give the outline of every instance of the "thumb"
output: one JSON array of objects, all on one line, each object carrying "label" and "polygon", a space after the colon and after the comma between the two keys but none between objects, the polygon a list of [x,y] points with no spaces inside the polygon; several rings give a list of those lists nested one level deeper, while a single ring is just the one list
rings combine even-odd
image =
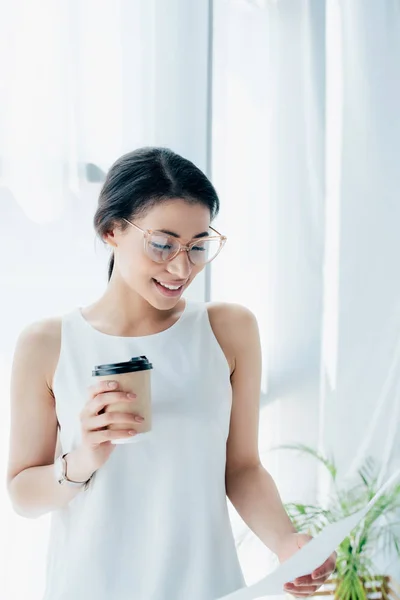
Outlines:
[{"label": "thumb", "polygon": [[310,541],[314,538],[309,534],[302,533],[298,533],[296,537],[297,544],[299,548],[300,549]]}]

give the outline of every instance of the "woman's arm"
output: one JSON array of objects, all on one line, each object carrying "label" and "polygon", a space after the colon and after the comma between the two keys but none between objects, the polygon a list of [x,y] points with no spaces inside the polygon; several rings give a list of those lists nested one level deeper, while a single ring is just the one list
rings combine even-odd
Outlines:
[{"label": "woman's arm", "polygon": [[233,365],[231,380],[233,395],[230,429],[227,445],[226,482],[227,495],[239,514],[249,527],[272,552],[278,553],[280,541],[287,535],[297,532],[283,505],[276,485],[273,479],[260,462],[258,441],[261,377],[262,362],[259,332],[256,319],[252,312],[242,306],[233,304],[222,304],[211,309],[214,313],[212,320],[213,329],[223,349]]},{"label": "woman's arm", "polygon": [[[19,515],[30,518],[36,518],[50,511],[66,506],[79,492],[82,488],[59,484],[56,479],[54,465],[56,451],[58,422],[56,414],[54,397],[51,389],[52,379],[59,355],[60,347],[61,325],[59,320],[49,319],[28,326],[19,336],[14,355],[11,378],[11,423],[7,486],[14,509]],[[67,477],[74,481],[85,481],[92,475],[83,469],[78,450],[67,455]]]}]

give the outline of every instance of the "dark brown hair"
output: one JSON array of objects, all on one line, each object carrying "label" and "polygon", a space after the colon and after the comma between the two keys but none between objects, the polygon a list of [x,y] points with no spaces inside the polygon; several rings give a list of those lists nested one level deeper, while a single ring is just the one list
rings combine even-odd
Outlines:
[{"label": "dark brown hair", "polygon": [[[110,167],[100,193],[97,210],[94,216],[94,227],[100,239],[117,224],[124,230],[129,226],[122,219],[131,220],[138,216],[142,216],[156,204],[176,198],[180,198],[191,203],[202,204],[210,209],[211,222],[219,212],[219,198],[212,184],[204,173],[190,161],[175,153],[168,148],[156,147],[144,147],[123,155]],[[114,265],[114,255],[112,253],[107,274],[110,281]]]}]

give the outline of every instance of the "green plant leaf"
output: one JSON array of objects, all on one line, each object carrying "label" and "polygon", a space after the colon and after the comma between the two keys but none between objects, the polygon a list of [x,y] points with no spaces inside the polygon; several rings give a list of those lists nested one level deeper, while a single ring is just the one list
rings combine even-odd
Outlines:
[{"label": "green plant leaf", "polygon": [[[400,482],[381,495],[365,517],[339,546],[336,571],[339,580],[335,598],[342,600],[362,600],[366,598],[363,580],[372,581],[376,570],[373,560],[377,546],[385,548],[389,552],[395,551],[400,559],[400,532],[396,532],[396,528],[399,524],[400,496]],[[278,446],[274,449],[289,449],[308,454],[324,464],[332,476],[334,486],[327,499],[326,508],[317,505],[292,502],[284,506],[298,530],[313,535],[318,534],[329,523],[335,522],[354,513],[364,507],[378,491],[378,470],[373,458],[368,457],[358,471],[359,480],[349,483],[344,488],[338,485],[336,467],[333,460],[330,460],[311,448],[302,444]]]},{"label": "green plant leaf", "polygon": [[358,473],[363,482],[366,489],[374,495],[375,494],[378,477],[378,472],[375,461],[373,457],[369,456],[365,460],[364,464],[359,468]]},{"label": "green plant leaf", "polygon": [[335,482],[337,474],[337,469],[335,464],[333,460],[329,459],[318,452],[311,447],[303,444],[284,444],[269,448],[271,449],[269,451],[282,450],[284,449],[297,451],[300,453],[307,454],[315,458],[323,464],[327,469]]}]

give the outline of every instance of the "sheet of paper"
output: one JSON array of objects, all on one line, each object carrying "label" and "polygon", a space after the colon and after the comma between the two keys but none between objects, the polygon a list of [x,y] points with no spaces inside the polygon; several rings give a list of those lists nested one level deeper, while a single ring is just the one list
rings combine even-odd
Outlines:
[{"label": "sheet of paper", "polygon": [[232,593],[218,599],[219,600],[254,600],[265,596],[282,594],[286,593],[283,587],[285,583],[292,581],[297,577],[311,574],[316,568],[322,565],[337,548],[340,544],[366,515],[380,497],[400,476],[400,470],[398,470],[388,480],[365,507],[352,515],[327,526],[315,537],[269,575],[258,582],[248,587],[242,588]]}]

